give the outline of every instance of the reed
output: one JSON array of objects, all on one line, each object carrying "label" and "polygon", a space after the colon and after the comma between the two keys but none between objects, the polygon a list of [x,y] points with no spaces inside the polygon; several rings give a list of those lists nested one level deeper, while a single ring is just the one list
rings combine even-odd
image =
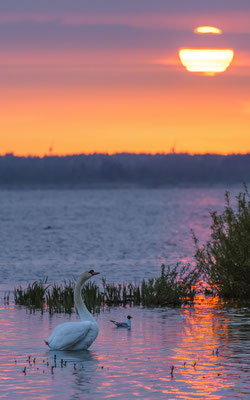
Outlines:
[{"label": "reed", "polygon": [[36,281],[31,284],[30,283],[26,289],[24,289],[20,286],[16,288],[14,288],[14,296],[15,304],[23,305],[36,308],[43,309],[43,308],[45,301],[45,295],[49,285],[47,285],[47,278],[43,279],[45,280]]},{"label": "reed", "polygon": [[[125,283],[121,284],[107,283],[105,279],[102,280],[102,288],[92,282],[90,282],[84,286],[82,292],[87,308],[93,312],[99,312],[101,307],[105,305],[109,306],[126,305],[140,305],[148,307],[172,305],[178,306],[193,302],[196,291],[195,285],[197,278],[195,273],[191,271],[186,267],[182,267],[178,264],[174,267],[162,265],[161,273],[160,277],[154,279],[144,280],[141,284]],[[70,281],[61,284],[47,285],[47,279],[31,283],[25,290],[20,286],[14,289],[15,304],[24,305],[33,308],[38,308],[42,310],[48,310],[50,314],[57,313],[72,313],[74,305],[74,282]]]},{"label": "reed", "polygon": [[70,281],[66,282],[65,280],[64,285],[61,285],[55,284],[46,292],[45,299],[45,303],[50,314],[57,312],[57,313],[64,312],[71,314],[74,303],[74,283]]},{"label": "reed", "polygon": [[198,275],[186,266],[181,267],[178,263],[175,267],[171,267],[162,265],[161,276],[156,279],[150,279],[147,281],[143,280],[141,287],[141,303],[145,306],[181,305],[193,302],[196,292],[196,286]]}]

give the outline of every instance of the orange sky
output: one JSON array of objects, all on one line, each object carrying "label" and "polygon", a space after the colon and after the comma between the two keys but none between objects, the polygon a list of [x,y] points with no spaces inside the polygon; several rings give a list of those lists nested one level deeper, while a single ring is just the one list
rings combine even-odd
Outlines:
[{"label": "orange sky", "polygon": [[[157,31],[157,23],[149,15],[143,18],[123,19],[126,29],[117,31],[117,38],[111,35],[116,33],[116,20],[121,23],[121,14],[112,14],[112,18],[100,18],[88,17],[93,31],[83,33],[84,46],[74,32],[75,24],[86,25],[88,18],[73,18],[72,42],[64,44],[60,29],[66,29],[56,25],[54,20],[48,22],[49,10],[39,23],[39,31],[34,33],[34,40],[29,38],[27,32],[20,39],[20,47],[14,39],[18,42],[18,28],[10,43],[0,45],[0,81],[1,85],[0,100],[0,154],[11,152],[20,155],[47,155],[51,146],[54,154],[64,154],[102,152],[169,152],[173,147],[178,152],[203,153],[241,153],[250,152],[250,70],[249,27],[246,22],[246,13],[241,14],[242,24],[232,23],[232,33],[229,28],[230,15],[221,14],[221,28],[227,28],[223,38],[212,38],[210,45],[224,48],[229,46],[235,50],[235,59],[226,72],[213,77],[195,75],[186,71],[178,59],[178,49],[183,45],[201,46],[203,38],[197,38],[190,28],[195,21],[192,12],[182,32],[180,25],[183,16],[175,12],[175,18],[166,20],[165,32],[162,26]],[[24,32],[24,23],[31,35],[34,23],[27,21],[27,16],[8,13],[1,29],[18,24],[20,32]],[[43,37],[44,23],[60,33],[51,41]],[[136,25],[136,36],[133,41],[133,32]],[[216,17],[217,26],[220,21],[218,13]],[[210,43],[204,38],[205,47]],[[164,34],[166,39],[166,45],[163,39]]]}]

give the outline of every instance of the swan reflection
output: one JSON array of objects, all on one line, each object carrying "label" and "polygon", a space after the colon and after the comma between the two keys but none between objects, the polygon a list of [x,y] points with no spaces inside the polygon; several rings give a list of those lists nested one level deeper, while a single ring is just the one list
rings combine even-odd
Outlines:
[{"label": "swan reflection", "polygon": [[71,364],[73,365],[77,363],[80,363],[88,365],[96,366],[99,362],[95,353],[91,352],[88,350],[84,350],[76,352],[77,351],[61,351],[57,350],[59,351],[51,351],[47,352],[47,356],[49,357],[50,363],[52,366],[56,362],[57,366],[60,367],[61,360],[66,361],[66,364]]}]

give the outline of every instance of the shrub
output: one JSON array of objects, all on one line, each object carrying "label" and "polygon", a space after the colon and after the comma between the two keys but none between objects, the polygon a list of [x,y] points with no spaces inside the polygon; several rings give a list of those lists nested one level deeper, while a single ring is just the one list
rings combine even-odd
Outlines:
[{"label": "shrub", "polygon": [[250,197],[246,185],[244,185],[244,191],[239,193],[236,197],[237,203],[237,208],[233,209],[230,200],[230,196],[229,192],[225,192],[225,207],[223,213],[219,214],[215,211],[210,213],[212,220],[211,230],[212,230],[210,239],[201,247],[198,246],[198,241],[193,233],[196,250],[195,256],[197,263],[197,271],[204,274],[213,290],[220,296],[226,298],[232,298],[245,299],[250,298]]}]

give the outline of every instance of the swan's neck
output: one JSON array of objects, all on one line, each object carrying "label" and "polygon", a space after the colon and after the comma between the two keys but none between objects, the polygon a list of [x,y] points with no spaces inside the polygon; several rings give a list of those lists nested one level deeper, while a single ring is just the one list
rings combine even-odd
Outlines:
[{"label": "swan's neck", "polygon": [[84,303],[82,298],[81,291],[83,285],[88,278],[84,277],[83,278],[79,277],[81,278],[77,281],[74,292],[74,302],[81,320],[81,321],[85,321],[85,320],[93,322],[96,322],[94,318],[88,310]]},{"label": "swan's neck", "polygon": [[127,319],[128,328],[131,328],[131,320],[129,319]]}]

